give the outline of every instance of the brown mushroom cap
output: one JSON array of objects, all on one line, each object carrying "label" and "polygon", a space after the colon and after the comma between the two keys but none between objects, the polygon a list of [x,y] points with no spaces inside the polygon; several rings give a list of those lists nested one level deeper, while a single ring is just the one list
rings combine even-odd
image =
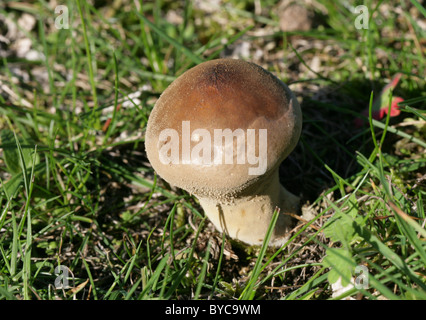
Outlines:
[{"label": "brown mushroom cap", "polygon": [[[180,155],[182,151],[182,121],[189,121],[191,134],[196,128],[209,130],[212,140],[214,136],[214,129],[255,129],[257,133],[262,129],[267,129],[267,167],[264,177],[281,163],[295,147],[301,133],[302,116],[298,102],[286,85],[270,73],[257,65],[240,60],[228,59],[218,59],[203,63],[187,71],[178,78],[162,93],[150,115],[147,127],[145,144],[147,155],[153,167],[161,177],[170,183],[196,195],[209,196],[224,199],[243,192],[262,177],[248,174],[249,164],[227,164],[207,165],[194,163],[164,164],[159,160],[159,152],[163,142],[159,142],[160,133],[167,128],[177,130],[180,140]],[[256,144],[259,144],[259,137],[256,133]],[[198,143],[191,141],[191,148]],[[256,156],[260,152],[256,147]]]}]

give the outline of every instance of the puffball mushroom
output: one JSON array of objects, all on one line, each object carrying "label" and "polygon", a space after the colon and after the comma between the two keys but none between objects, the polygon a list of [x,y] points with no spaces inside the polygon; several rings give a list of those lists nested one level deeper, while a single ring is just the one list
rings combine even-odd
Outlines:
[{"label": "puffball mushroom", "polygon": [[272,219],[275,208],[281,208],[269,245],[279,246],[287,239],[286,234],[291,226],[291,218],[284,213],[297,213],[299,199],[288,191],[280,184],[278,169],[280,164],[296,146],[301,133],[302,119],[301,110],[296,98],[287,86],[272,74],[256,64],[234,59],[218,59],[199,64],[181,75],[163,92],[153,108],[148,121],[145,139],[145,145],[148,158],[155,171],[170,184],[183,189],[196,196],[209,219],[219,231],[224,232],[231,237],[252,245],[262,244]]}]

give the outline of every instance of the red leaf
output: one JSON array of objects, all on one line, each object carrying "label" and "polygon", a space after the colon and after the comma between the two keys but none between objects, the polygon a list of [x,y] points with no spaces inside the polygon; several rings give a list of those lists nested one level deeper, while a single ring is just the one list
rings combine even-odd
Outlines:
[{"label": "red leaf", "polygon": [[[389,106],[389,94],[397,85],[400,79],[402,74],[398,72],[393,78],[390,83],[385,86],[381,91],[380,95],[374,100],[372,107],[372,118],[376,120],[380,120],[384,118],[388,112]],[[392,98],[390,112],[390,117],[394,117],[400,115],[400,110],[397,104],[405,100],[403,98],[394,96]],[[356,127],[361,127],[365,122],[361,117],[357,117],[354,121]],[[369,108],[367,107],[361,114],[368,118],[369,112]]]}]

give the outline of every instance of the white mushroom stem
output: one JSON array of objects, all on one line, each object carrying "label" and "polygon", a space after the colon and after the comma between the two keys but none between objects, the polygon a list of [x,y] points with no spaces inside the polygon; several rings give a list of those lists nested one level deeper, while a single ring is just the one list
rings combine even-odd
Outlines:
[{"label": "white mushroom stem", "polygon": [[288,238],[287,234],[290,229],[291,218],[284,213],[296,214],[299,203],[299,198],[288,191],[279,183],[278,170],[277,168],[274,173],[270,175],[268,181],[261,181],[250,193],[240,197],[236,197],[228,201],[219,201],[216,199],[197,196],[206,214],[218,230],[224,232],[231,237],[242,241],[251,245],[261,245],[272,220],[273,214],[276,207],[280,207],[280,213],[273,233],[269,245],[278,246],[283,245]]}]

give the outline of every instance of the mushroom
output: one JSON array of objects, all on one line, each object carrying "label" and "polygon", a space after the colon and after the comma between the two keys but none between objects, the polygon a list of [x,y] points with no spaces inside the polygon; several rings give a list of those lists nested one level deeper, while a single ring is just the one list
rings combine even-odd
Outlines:
[{"label": "mushroom", "polygon": [[145,139],[146,152],[151,165],[159,175],[170,184],[185,190],[197,197],[206,215],[218,230],[234,238],[251,245],[261,245],[264,239],[276,208],[280,211],[269,245],[280,246],[288,239],[287,234],[291,226],[291,218],[287,213],[297,213],[300,199],[285,189],[279,182],[279,165],[295,147],[300,136],[302,123],[301,110],[296,98],[287,86],[272,74],[256,64],[234,59],[218,59],[199,64],[181,75],[163,92],[157,101],[149,117]]}]

